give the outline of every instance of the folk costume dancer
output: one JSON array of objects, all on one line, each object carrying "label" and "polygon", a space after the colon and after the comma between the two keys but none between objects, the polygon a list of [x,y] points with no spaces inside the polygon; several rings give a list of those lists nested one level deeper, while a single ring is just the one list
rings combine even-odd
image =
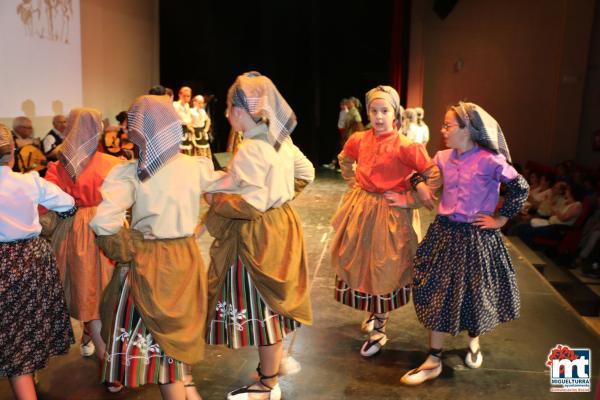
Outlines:
[{"label": "folk costume dancer", "polygon": [[[77,210],[74,216],[54,224],[58,219],[51,213],[44,215],[43,219],[51,218],[48,226],[54,226],[51,241],[56,255],[58,267],[63,284],[70,316],[84,323],[83,335],[80,346],[81,356],[91,356],[95,352],[101,361],[105,354],[105,343],[101,336],[100,306],[103,293],[110,281],[115,268],[113,263],[96,244],[94,232],[87,226],[96,213],[97,206],[102,200],[100,188],[105,178],[111,170],[121,162],[118,158],[98,151],[98,144],[102,135],[102,117],[98,110],[87,108],[75,108],[69,113],[64,141],[58,155],[58,160],[49,164],[45,178],[59,187],[74,198]],[[112,391],[119,391],[120,387],[108,387]]]},{"label": "folk costume dancer", "polygon": [[[525,180],[510,164],[510,153],[503,133],[497,121],[481,107],[473,103],[460,102],[446,111],[441,132],[448,150],[438,151],[433,161],[441,170],[443,177],[443,190],[437,216],[419,247],[415,259],[415,272],[413,289],[415,309],[420,322],[429,330],[429,355],[422,365],[406,373],[401,379],[402,384],[416,385],[439,376],[442,370],[442,347],[445,334],[457,335],[462,331],[469,332],[465,365],[470,368],[480,368],[483,360],[479,339],[480,335],[491,331],[499,324],[519,318],[520,301],[515,272],[508,252],[501,237],[500,228],[512,217],[518,214],[527,198],[529,186]],[[495,215],[501,183],[505,184],[506,192],[503,205]]]},{"label": "folk costume dancer", "polygon": [[290,107],[271,80],[257,72],[250,72],[239,76],[228,91],[227,116],[234,131],[243,131],[244,139],[228,168],[227,176],[211,191],[218,192],[207,196],[211,205],[206,220],[207,229],[215,239],[211,248],[209,320],[207,336],[210,344],[221,344],[235,349],[246,346],[258,346],[260,362],[257,369],[259,381],[228,393],[229,400],[264,399],[277,400],[281,398],[278,374],[283,352],[283,338],[302,324],[310,325],[313,321],[309,293],[307,260],[300,219],[290,202],[296,194],[314,179],[314,169],[311,163],[293,143],[289,136],[297,124],[296,117]]},{"label": "folk costume dancer", "polygon": [[42,230],[38,216],[38,204],[60,213],[63,218],[74,213],[74,200],[55,185],[39,177],[38,173],[19,174],[12,171],[15,145],[10,131],[4,126],[0,125],[0,210],[0,314],[0,376],[7,376],[16,399],[36,399],[33,374],[47,365],[49,357],[67,353],[74,339],[54,255],[50,244],[39,236]]},{"label": "folk costume dancer", "polygon": [[[332,224],[336,232],[332,242],[331,251],[332,266],[336,272],[335,285],[335,299],[343,304],[369,313],[369,318],[363,322],[362,330],[370,334],[359,351],[362,356],[370,357],[378,353],[387,342],[385,328],[390,312],[409,302],[412,279],[412,262],[417,246],[417,236],[412,226],[413,209],[424,206],[432,208],[434,204],[433,192],[439,187],[439,172],[422,145],[415,143],[398,133],[402,120],[398,93],[390,86],[379,86],[366,93],[366,104],[372,128],[366,131],[357,132],[350,137],[338,157],[343,176],[352,190],[347,193],[332,220]],[[410,178],[416,172],[427,178],[414,190],[410,184]],[[387,197],[395,194],[400,199],[393,207]]]},{"label": "folk costume dancer", "polygon": [[[207,277],[195,236],[200,209],[201,194],[223,174],[214,171],[211,160],[204,157],[193,157],[178,153],[181,136],[181,124],[172,106],[164,96],[141,96],[131,105],[128,114],[130,140],[139,147],[139,160],[118,165],[107,177],[102,187],[103,201],[90,225],[97,235],[101,247],[117,262],[132,264],[121,280],[121,274],[115,274],[107,291],[107,306],[103,310],[103,317],[109,320],[107,355],[104,366],[103,380],[110,382],[121,382],[128,387],[136,387],[150,383],[159,384],[164,399],[200,399],[192,380],[190,366],[203,360],[205,325],[207,310]],[[123,228],[126,212],[131,207],[131,229]]]}]

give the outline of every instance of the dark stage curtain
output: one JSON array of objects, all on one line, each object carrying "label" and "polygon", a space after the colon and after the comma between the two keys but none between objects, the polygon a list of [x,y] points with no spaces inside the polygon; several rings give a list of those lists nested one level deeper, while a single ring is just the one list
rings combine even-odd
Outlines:
[{"label": "dark stage curtain", "polygon": [[407,94],[408,64],[409,51],[410,17],[410,0],[395,0],[393,3],[391,32],[390,67],[390,81],[392,86],[398,91],[402,104],[406,106]]}]

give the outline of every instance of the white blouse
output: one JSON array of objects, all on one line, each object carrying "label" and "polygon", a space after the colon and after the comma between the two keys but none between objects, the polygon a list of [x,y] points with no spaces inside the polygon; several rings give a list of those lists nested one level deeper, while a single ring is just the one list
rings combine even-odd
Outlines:
[{"label": "white blouse", "polygon": [[240,194],[244,200],[262,212],[274,207],[278,207],[294,198],[294,179],[298,178],[310,182],[314,181],[315,173],[313,165],[299,149],[293,143],[291,138],[287,138],[281,145],[278,151],[267,141],[268,129],[265,124],[261,124],[244,134],[244,139],[229,166],[227,175],[212,186],[209,192],[223,192]]},{"label": "white blouse", "polygon": [[200,210],[200,201],[202,193],[208,191],[217,180],[223,177],[224,173],[215,171],[211,160],[205,157],[194,157],[178,154],[150,178],[143,182],[138,179],[136,172],[137,162],[127,162],[112,169],[105,179],[101,189],[103,200],[97,209],[96,214],[89,226],[99,235],[107,235],[116,234],[123,226],[126,210],[132,207],[132,216],[131,227],[142,232],[147,239],[162,239],[188,237],[193,235],[198,222]]},{"label": "white blouse", "polygon": [[191,108],[190,111],[192,122],[193,127],[198,128],[203,128],[206,124],[208,117],[208,116],[204,108]]},{"label": "white blouse", "polygon": [[429,142],[429,130],[427,125],[418,125],[414,123],[411,123],[408,128],[407,137],[413,141],[413,142],[418,143],[425,145]]},{"label": "white blouse", "polygon": [[176,102],[173,102],[173,106],[179,117],[181,122],[183,125],[187,125],[191,123],[192,121],[192,116],[190,108],[188,103],[187,103],[183,105],[178,101],[174,101]]},{"label": "white blouse", "polygon": [[75,203],[73,198],[54,184],[45,180],[39,176],[37,172],[30,172],[26,174],[15,173],[7,166],[0,166],[0,243],[32,238],[38,236],[42,230],[39,222],[38,205],[41,205],[48,209],[59,212],[65,212],[73,208]]}]

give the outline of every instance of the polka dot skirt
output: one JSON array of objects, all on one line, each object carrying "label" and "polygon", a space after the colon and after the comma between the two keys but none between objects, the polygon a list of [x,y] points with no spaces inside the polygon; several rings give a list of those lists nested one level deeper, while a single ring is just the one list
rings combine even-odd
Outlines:
[{"label": "polka dot skirt", "polygon": [[443,216],[437,216],[435,221],[430,226],[425,238],[418,248],[415,260],[415,269],[413,290],[414,302],[417,315],[422,324],[428,329],[455,335],[464,330],[475,336],[492,330],[501,323],[513,320],[519,317],[520,301],[515,272],[507,250],[504,244],[499,230],[485,230],[471,224],[454,222]]}]

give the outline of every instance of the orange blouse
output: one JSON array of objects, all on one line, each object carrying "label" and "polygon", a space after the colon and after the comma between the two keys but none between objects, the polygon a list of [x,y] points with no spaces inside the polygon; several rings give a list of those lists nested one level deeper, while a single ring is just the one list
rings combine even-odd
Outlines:
[{"label": "orange blouse", "polygon": [[53,162],[49,163],[45,179],[55,184],[75,199],[75,202],[78,207],[88,207],[97,206],[102,200],[102,196],[100,190],[105,178],[112,168],[123,161],[113,156],[98,151],[91,157],[93,158],[74,182],[60,161]]},{"label": "orange blouse", "polygon": [[411,189],[409,178],[415,171],[421,173],[434,165],[423,145],[415,143],[396,131],[375,135],[372,129],[367,131],[357,132],[350,137],[346,143],[343,150],[346,157],[357,162],[355,178],[361,188],[369,192],[382,193],[386,191],[404,192]]}]

